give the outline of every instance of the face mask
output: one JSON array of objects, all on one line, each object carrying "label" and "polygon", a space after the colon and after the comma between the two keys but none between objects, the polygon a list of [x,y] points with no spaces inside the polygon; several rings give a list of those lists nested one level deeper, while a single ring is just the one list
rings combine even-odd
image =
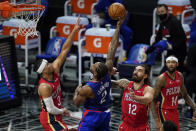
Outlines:
[{"label": "face mask", "polygon": [[162,14],[158,15],[161,21],[165,20],[167,18],[167,14]]}]

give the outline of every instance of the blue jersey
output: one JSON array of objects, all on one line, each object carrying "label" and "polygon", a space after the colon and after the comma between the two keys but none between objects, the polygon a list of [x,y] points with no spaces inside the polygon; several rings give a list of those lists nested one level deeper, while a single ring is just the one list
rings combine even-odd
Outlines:
[{"label": "blue jersey", "polygon": [[95,110],[100,111],[107,111],[105,110],[109,109],[110,103],[110,94],[111,84],[111,80],[109,74],[105,76],[104,79],[99,82],[88,81],[86,85],[88,85],[93,91],[95,96],[94,99],[87,99],[85,103],[84,102],[84,107],[87,109]]}]

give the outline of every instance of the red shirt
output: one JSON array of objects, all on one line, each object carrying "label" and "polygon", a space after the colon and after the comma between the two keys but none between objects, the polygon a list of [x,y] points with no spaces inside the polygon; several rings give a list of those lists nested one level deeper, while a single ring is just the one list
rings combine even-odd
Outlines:
[{"label": "red shirt", "polygon": [[[40,79],[39,84],[40,85],[41,83],[45,83],[50,85],[52,88],[52,97],[54,104],[57,108],[61,109],[61,92],[60,79],[58,75],[59,74],[54,73],[54,81],[47,81],[46,79],[42,78]],[[42,95],[41,97],[40,95],[41,105],[42,111],[47,112],[45,105],[43,101]]]},{"label": "red shirt", "polygon": [[139,96],[143,96],[145,94],[143,94],[145,87],[149,86],[147,85],[143,85],[140,89],[136,90],[133,89],[133,81],[131,81],[125,89],[123,93],[122,102],[121,100],[122,108],[122,121],[126,123],[132,127],[144,126],[148,124],[148,106],[141,104],[136,101],[132,99],[131,100],[130,94],[130,90],[129,92],[128,88],[132,88],[135,94],[135,95]]},{"label": "red shirt", "polygon": [[176,71],[176,78],[173,80],[169,77],[167,73],[163,73],[163,75],[166,79],[166,83],[165,87],[161,89],[161,99],[160,104],[161,108],[166,109],[177,109],[178,105],[178,101],[180,90],[181,85],[181,81],[180,76],[178,71]]}]

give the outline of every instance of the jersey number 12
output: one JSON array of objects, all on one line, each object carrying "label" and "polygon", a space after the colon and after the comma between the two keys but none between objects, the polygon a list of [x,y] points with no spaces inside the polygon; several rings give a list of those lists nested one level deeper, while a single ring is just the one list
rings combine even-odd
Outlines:
[{"label": "jersey number 12", "polygon": [[134,104],[129,104],[129,112],[127,113],[134,115],[136,115],[136,112],[135,112],[137,108],[138,107]]}]

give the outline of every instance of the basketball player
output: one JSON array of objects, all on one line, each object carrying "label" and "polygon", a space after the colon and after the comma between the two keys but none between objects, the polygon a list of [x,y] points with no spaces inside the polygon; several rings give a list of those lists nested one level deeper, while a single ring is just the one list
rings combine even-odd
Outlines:
[{"label": "basketball player", "polygon": [[79,16],[76,24],[73,30],[67,39],[62,48],[61,52],[54,62],[52,63],[48,63],[48,61],[44,59],[40,60],[35,66],[35,69],[41,76],[38,87],[38,93],[40,97],[42,111],[40,115],[40,120],[41,124],[45,130],[46,131],[55,131],[68,130],[67,126],[62,120],[62,115],[66,115],[69,116],[69,112],[66,108],[62,108],[61,103],[61,92],[60,81],[59,72],[62,65],[66,59],[66,57],[72,45],[74,37],[76,33],[79,29],[80,27],[79,22],[80,24],[80,16]]},{"label": "basketball player", "polygon": [[118,130],[121,131],[149,131],[148,118],[148,114],[149,104],[152,102],[153,98],[154,90],[150,85],[149,73],[150,71],[149,67],[146,65],[138,65],[140,66],[136,66],[132,76],[132,81],[126,80],[128,79],[121,79],[116,81],[112,80],[112,85],[119,87],[123,89],[124,89],[122,98],[121,102],[122,110],[122,118],[123,122],[120,125]]},{"label": "basketball player", "polygon": [[[174,56],[168,56],[166,60],[166,64],[167,70],[163,73],[157,78],[155,86],[155,90],[154,99],[152,103],[152,108],[153,116],[155,120],[157,130],[160,130],[164,121],[169,120],[173,122],[177,125],[178,129],[179,130],[180,130],[179,121],[179,116],[177,108],[178,106],[178,99],[180,92],[188,105],[189,105],[194,109],[193,120],[196,121],[196,106],[195,104],[187,93],[186,89],[184,86],[184,79],[182,73],[178,72],[176,69],[178,65],[178,59]],[[156,109],[156,104],[157,106],[158,109]]]},{"label": "basketball player", "polygon": [[73,101],[76,106],[78,106],[84,103],[84,109],[81,121],[80,122],[78,127],[78,131],[109,131],[110,113],[110,108],[109,110],[110,104],[110,97],[111,79],[110,77],[113,71],[113,64],[116,50],[118,46],[119,42],[119,34],[121,25],[124,20],[125,19],[122,19],[118,21],[114,35],[113,34],[112,40],[109,46],[108,55],[107,53],[106,63],[97,62],[90,67],[90,70],[93,75],[93,76],[92,80],[88,81],[85,86],[78,86],[75,91],[75,96],[74,94]]}]

